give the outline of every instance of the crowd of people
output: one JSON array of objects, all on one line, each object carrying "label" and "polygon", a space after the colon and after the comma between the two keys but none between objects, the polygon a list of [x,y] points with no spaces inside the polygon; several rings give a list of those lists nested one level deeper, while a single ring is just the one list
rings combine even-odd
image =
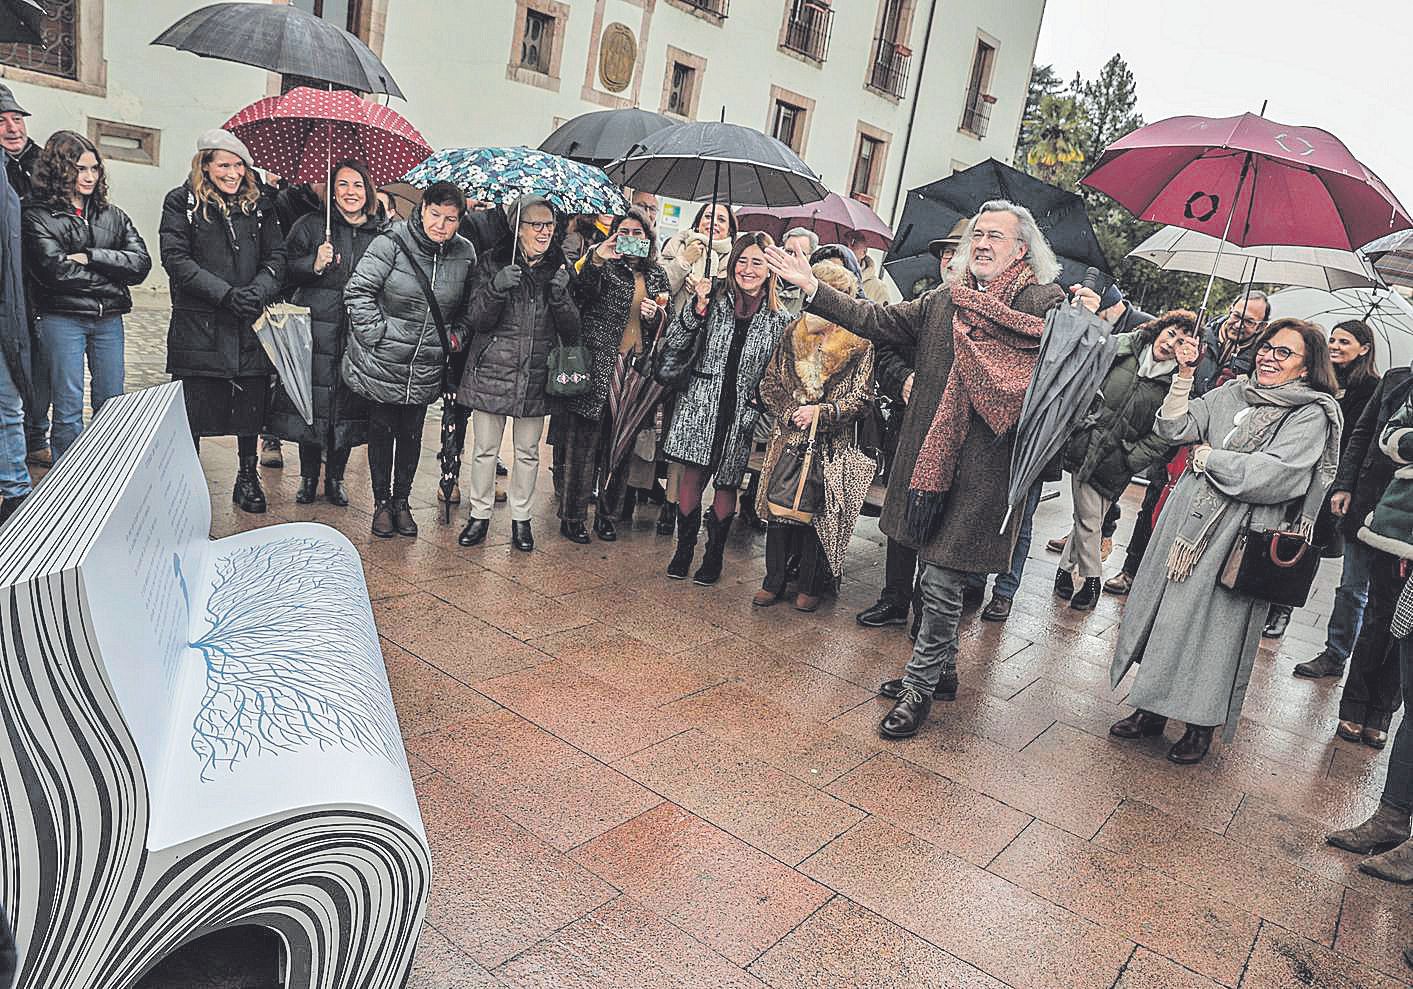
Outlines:
[{"label": "crowd of people", "polygon": [[[336,162],[324,183],[271,185],[234,134],[215,129],[200,136],[187,178],[162,202],[159,254],[172,293],[166,370],[182,383],[192,437],[237,436],[234,502],[243,512],[264,513],[259,438],[298,446],[301,504],[323,498],[346,507],[345,471],[355,447],[366,446],[377,537],[416,536],[410,501],[429,404],[454,398],[456,443],[469,445],[461,547],[485,543],[497,501],[507,502],[513,548],[530,553],[542,441],[548,436],[560,537],[575,545],[610,541],[641,506],[657,504],[656,533],[674,538],[664,575],[706,586],[719,582],[734,522],[765,529],[765,574],[751,604],[813,612],[835,589],[880,458],[889,465],[879,526],[887,537],[886,576],[877,603],[856,616],[864,627],[908,626],[915,645],[901,675],[879,687],[894,703],[878,727],[884,739],[906,739],[924,728],[934,703],[957,696],[960,619],[975,608],[987,622],[1007,621],[1025,568],[1042,483],[1069,474],[1072,525],[1049,543],[1059,554],[1053,593],[1070,610],[1092,612],[1104,593],[1127,598],[1110,671],[1115,687],[1136,666],[1128,698],[1135,710],[1109,730],[1119,740],[1161,736],[1172,719],[1184,727],[1167,756],[1179,765],[1203,761],[1217,732],[1232,739],[1261,639],[1283,633],[1291,611],[1228,579],[1234,555],[1253,532],[1285,530],[1343,564],[1324,651],[1293,671],[1306,679],[1347,675],[1337,733],[1348,742],[1381,748],[1413,680],[1413,644],[1399,636],[1413,537],[1413,374],[1405,367],[1378,376],[1374,335],[1359,319],[1332,328],[1272,316],[1269,298],[1249,290],[1208,327],[1184,308],[1149,316],[1122,298],[1057,283],[1059,264],[1027,208],[997,199],[932,243],[940,286],[904,303],[858,244],[821,244],[813,231],[741,232],[728,205],[703,205],[685,231],[661,240],[656,196],[636,191],[625,216],[567,216],[537,195],[500,205],[469,201],[455,184],[433,183],[403,217],[359,161]],[[152,260],[130,217],[113,203],[101,154],[83,135],[61,129],[38,147],[12,94],[0,86],[0,140],[19,223],[29,335],[6,343],[0,378],[0,522],[29,493],[29,471],[62,460],[83,428],[85,365],[93,412],[123,390],[123,317]],[[1079,305],[1111,325],[1118,347],[1090,407],[1016,512],[1007,506],[1016,430],[1049,312]],[[1369,872],[1412,882],[1413,734],[1405,722],[1395,741],[1383,803],[1371,820],[1328,840],[1371,858]],[[253,327],[278,299],[310,309],[314,422],[308,424],[275,380]],[[627,431],[615,396],[628,366],[651,378],[663,398]],[[1104,579],[1121,498],[1136,476],[1147,482],[1121,568]],[[555,392],[551,368],[567,348],[583,348],[588,386],[568,396]],[[448,512],[463,499],[459,482],[440,494]],[[497,459],[508,425],[512,452],[508,469]]]}]

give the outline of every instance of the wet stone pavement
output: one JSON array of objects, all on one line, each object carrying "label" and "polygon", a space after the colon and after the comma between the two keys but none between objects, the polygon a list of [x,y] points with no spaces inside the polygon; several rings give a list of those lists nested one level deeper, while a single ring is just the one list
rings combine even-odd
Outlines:
[{"label": "wet stone pavement", "polygon": [[[838,598],[811,615],[749,604],[763,570],[764,536],[736,530],[721,583],[709,589],[664,578],[672,540],[654,535],[649,511],[611,544],[574,545],[558,538],[546,469],[537,497],[533,554],[510,549],[508,516],[498,507],[486,545],[465,551],[454,542],[465,511],[449,526],[436,520],[433,422],[412,502],[422,533],[417,539],[373,539],[366,459],[359,451],[349,467],[350,508],[294,504],[298,466],[262,470],[271,512],[247,517],[229,502],[236,461],[229,440],[202,444],[217,536],[288,520],[318,520],[340,529],[360,548],[432,853],[434,879],[411,989],[491,987],[905,987],[1377,987],[1409,984],[1400,951],[1413,940],[1409,890],[1359,874],[1355,857],[1325,846],[1323,835],[1363,819],[1376,804],[1389,754],[1335,739],[1338,684],[1294,679],[1290,667],[1320,651],[1338,564],[1326,561],[1310,607],[1297,612],[1284,640],[1263,643],[1237,739],[1194,768],[1176,767],[1163,754],[1179,733],[1121,745],[1105,733],[1128,710],[1107,676],[1123,600],[1109,596],[1088,616],[1057,604],[1050,591],[1055,559],[1044,540],[1067,529],[1067,495],[1041,505],[1031,563],[1007,624],[964,619],[958,699],[936,705],[926,731],[906,743],[884,743],[875,730],[888,705],[874,688],[900,671],[911,649],[903,628],[863,630],[853,615],[873,602],[883,577],[883,542],[873,519],[861,520]],[[160,382],[165,313],[153,310],[128,320],[129,388]],[[1130,490],[1109,574],[1117,569],[1141,491]]]}]

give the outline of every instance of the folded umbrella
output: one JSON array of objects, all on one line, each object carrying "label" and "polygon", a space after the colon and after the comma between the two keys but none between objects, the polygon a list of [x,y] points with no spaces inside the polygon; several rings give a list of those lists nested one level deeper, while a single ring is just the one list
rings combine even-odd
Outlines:
[{"label": "folded umbrella", "polygon": [[610,384],[607,409],[610,420],[610,438],[606,445],[604,465],[606,477],[612,477],[623,465],[644,423],[667,390],[653,377],[653,367],[663,341],[661,333],[651,349],[643,354],[619,354]]},{"label": "folded umbrella", "polygon": [[742,230],[764,230],[779,243],[788,229],[801,227],[814,231],[822,244],[843,243],[848,234],[862,234],[866,247],[887,251],[893,239],[893,231],[872,209],[857,200],[831,193],[821,201],[795,206],[771,207],[743,207],[736,212]]},{"label": "folded umbrella", "polygon": [[309,308],[278,303],[267,308],[253,326],[256,335],[275,368],[282,386],[307,425],[313,425],[312,346],[312,320]]},{"label": "folded umbrella", "polygon": [[579,162],[602,167],[623,156],[650,134],[674,124],[671,118],[635,107],[631,108],[595,111],[571,118],[554,131],[540,146],[540,150]]},{"label": "folded umbrella", "polygon": [[1210,235],[1169,225],[1156,232],[1131,251],[1128,256],[1145,260],[1164,270],[1207,274],[1215,270],[1217,277],[1244,284],[1257,281],[1330,290],[1377,285],[1378,280],[1368,261],[1357,252],[1326,248],[1273,245],[1242,247],[1224,244]]}]

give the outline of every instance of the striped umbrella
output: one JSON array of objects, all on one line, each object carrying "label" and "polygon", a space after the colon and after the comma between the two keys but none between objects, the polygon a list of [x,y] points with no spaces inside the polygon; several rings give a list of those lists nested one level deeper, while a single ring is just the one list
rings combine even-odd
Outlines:
[{"label": "striped umbrella", "polygon": [[610,383],[607,408],[610,419],[610,442],[606,444],[604,468],[605,476],[610,478],[621,469],[644,423],[662,398],[667,389],[653,378],[653,368],[662,346],[665,333],[660,329],[653,346],[643,354],[620,354]]}]

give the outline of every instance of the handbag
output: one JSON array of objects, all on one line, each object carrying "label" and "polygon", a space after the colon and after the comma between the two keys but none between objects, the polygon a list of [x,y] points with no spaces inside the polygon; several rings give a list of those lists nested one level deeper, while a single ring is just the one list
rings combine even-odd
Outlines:
[{"label": "handbag", "polygon": [[546,385],[546,394],[554,398],[565,399],[579,397],[589,392],[593,386],[589,371],[589,356],[587,348],[579,344],[568,345],[559,344],[550,352],[548,363],[548,377]]},{"label": "handbag", "polygon": [[824,502],[823,464],[818,455],[816,436],[819,418],[818,412],[811,425],[806,444],[788,445],[783,448],[771,471],[767,491],[767,510],[773,518],[810,525],[815,514],[822,510]]},{"label": "handbag", "polygon": [[[698,362],[715,298],[714,294],[709,300],[707,314],[701,318],[701,324],[686,344],[673,347],[667,344],[665,330],[659,334],[664,343],[657,353],[653,370],[653,378],[658,384],[670,389],[678,389],[685,383]],[[694,300],[690,298],[683,304],[689,306],[694,305]]]}]

